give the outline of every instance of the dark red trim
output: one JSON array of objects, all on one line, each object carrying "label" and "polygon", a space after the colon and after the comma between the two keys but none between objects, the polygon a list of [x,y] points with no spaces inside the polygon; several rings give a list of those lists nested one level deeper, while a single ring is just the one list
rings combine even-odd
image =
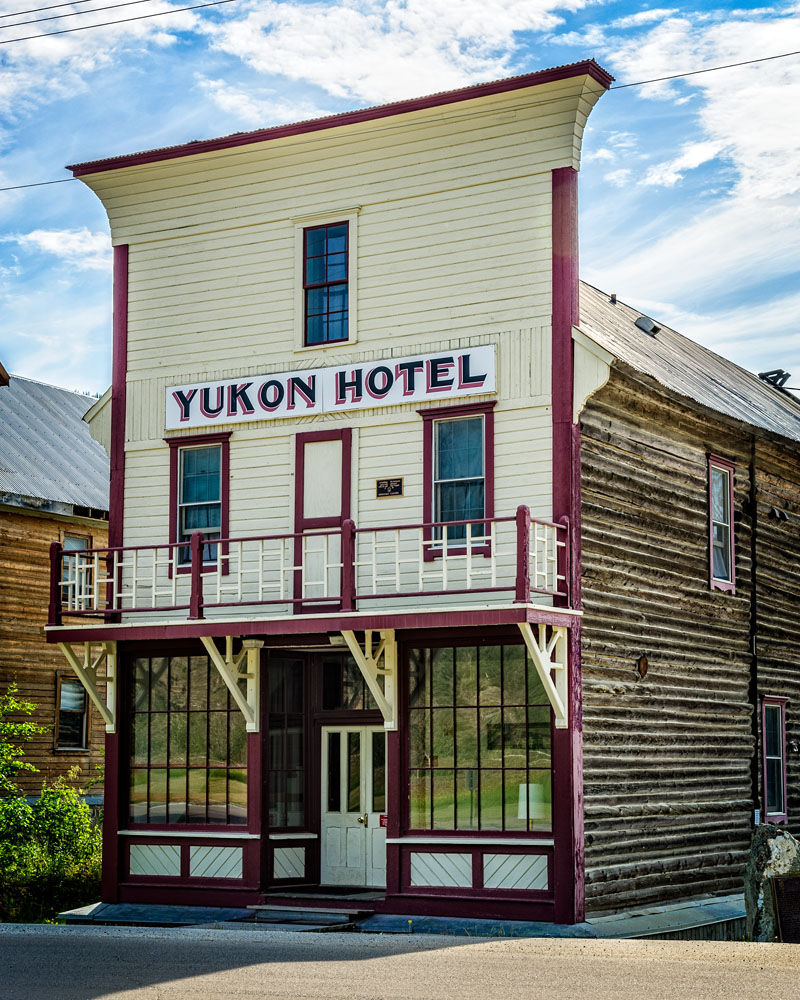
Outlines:
[{"label": "dark red trim", "polygon": [[[423,521],[427,524],[434,522],[434,502],[433,491],[434,469],[434,450],[433,423],[439,419],[449,419],[479,415],[484,415],[484,519],[494,518],[494,410],[497,400],[484,402],[460,404],[443,407],[430,407],[416,410],[423,420]],[[434,547],[426,545],[423,554],[424,561],[431,561],[441,557]],[[490,556],[491,548],[489,544],[473,547],[473,554]],[[425,542],[433,540],[432,529],[427,528],[423,533]],[[466,551],[457,547],[448,549],[452,555],[462,554]]]},{"label": "dark red trim", "polygon": [[[762,823],[788,823],[787,778],[786,739],[786,705],[789,699],[783,696],[763,695],[762,699],[761,712],[761,741],[763,796],[763,806]],[[783,811],[779,813],[768,813],[766,735],[766,710],[768,706],[779,707],[781,711],[782,767],[782,785]]]},{"label": "dark red trim", "polygon": [[[553,598],[556,604],[580,607],[580,544],[581,522],[580,465],[580,426],[572,424],[574,375],[572,329],[579,321],[578,231],[577,171],[569,166],[552,170],[552,318],[553,520],[569,519],[570,528],[567,541],[571,549],[565,562],[569,573],[567,598]],[[569,724],[567,729],[553,729],[553,811],[555,918],[558,923],[580,922],[584,915],[584,878],[581,671],[579,618],[569,634]]]},{"label": "dark red trim", "polygon": [[[327,338],[322,341],[309,343],[308,336],[308,289],[329,289],[336,286],[343,286],[348,289],[350,274],[350,229],[348,220],[344,220],[337,222],[314,225],[304,228],[303,233],[303,346],[321,346],[331,343],[345,343],[349,338],[350,329],[349,322],[349,306],[343,311],[348,313],[348,322],[346,326],[346,336],[332,340]],[[345,278],[334,281],[327,280],[327,260],[329,255],[327,249],[327,229],[344,225],[346,232],[345,267]],[[322,256],[325,263],[326,280],[319,282],[308,282],[307,277],[309,256],[308,251],[308,233],[316,230],[326,230],[326,250]],[[327,318],[330,314],[327,309],[323,315]]]},{"label": "dark red trim", "polygon": [[[169,464],[169,543],[178,543],[179,452],[180,448],[200,445],[221,444],[220,474],[221,478],[221,521],[220,538],[228,539],[229,534],[230,439],[232,431],[203,434],[197,434],[175,437],[168,437],[163,439],[170,449]],[[191,572],[191,565],[178,566],[178,574],[187,574]],[[229,571],[229,562],[223,559],[222,572],[226,576]],[[223,545],[222,556],[228,555],[229,545]],[[206,570],[213,570],[216,566],[205,566]],[[168,576],[172,577],[171,565]]]},{"label": "dark red trim", "polygon": [[191,639],[203,636],[222,637],[229,635],[253,636],[286,635],[308,635],[345,630],[418,628],[422,629],[502,626],[525,622],[573,626],[576,619],[572,615],[550,611],[545,607],[529,607],[518,605],[510,608],[482,608],[454,611],[409,611],[377,612],[367,615],[335,614],[313,619],[307,616],[257,620],[240,619],[219,622],[212,620],[165,625],[153,623],[130,627],[90,626],[46,630],[47,642],[63,642]]},{"label": "dark red trim", "polygon": [[[117,698],[117,732],[105,734],[104,789],[104,809],[102,835],[103,839],[103,852],[101,886],[101,897],[103,902],[110,903],[119,901],[118,883],[119,879],[119,842],[118,831],[121,827],[120,818],[121,799],[120,792],[121,782],[127,779],[127,766],[123,777],[121,765],[119,728],[123,723],[119,713],[119,705],[121,698],[118,683]],[[119,675],[119,661],[116,669]]]},{"label": "dark red trim", "polygon": [[[709,585],[711,589],[734,593],[736,589],[734,501],[734,490],[736,466],[734,462],[713,454],[709,454],[707,460],[708,525],[709,567]],[[729,556],[731,572],[731,581],[720,580],[714,577],[713,557],[714,553],[713,538],[712,468],[718,468],[728,473],[729,497]]]},{"label": "dark red trim", "polygon": [[127,350],[129,248],[127,244],[114,246],[113,273],[113,347],[112,370],[109,514],[108,543],[110,547],[123,546],[126,398]]},{"label": "dark red trim", "polygon": [[587,75],[607,90],[614,78],[592,59],[491,82],[316,119],[212,139],[76,164],[68,167],[76,177],[104,171],[203,153],[376,120],[513,91],[556,81]]},{"label": "dark red trim", "polygon": [[[352,428],[346,428],[311,432],[297,433],[295,439],[295,484],[294,507],[294,531],[299,534],[303,532],[329,528],[339,528],[350,519],[351,507],[351,480]],[[305,480],[305,444],[320,441],[341,441],[342,451],[342,472],[340,514],[336,516],[307,518],[304,514]],[[339,610],[341,602],[323,604],[306,602],[294,605],[297,612],[320,613]],[[294,574],[294,597],[296,602],[302,599],[302,577],[299,571]],[[302,562],[303,538],[297,537],[294,544],[295,565],[300,566]],[[341,582],[340,594],[343,590],[344,581]],[[335,490],[335,485],[331,484],[330,488]]]}]

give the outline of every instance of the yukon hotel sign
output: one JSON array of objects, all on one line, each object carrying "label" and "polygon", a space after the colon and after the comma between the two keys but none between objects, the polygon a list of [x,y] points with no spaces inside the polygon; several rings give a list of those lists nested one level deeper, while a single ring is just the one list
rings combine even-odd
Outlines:
[{"label": "yukon hotel sign", "polygon": [[309,369],[228,380],[168,387],[166,391],[166,429],[173,429],[209,426],[272,418],[304,416],[370,407],[379,407],[496,392],[495,345],[445,353],[376,361],[326,368]]}]

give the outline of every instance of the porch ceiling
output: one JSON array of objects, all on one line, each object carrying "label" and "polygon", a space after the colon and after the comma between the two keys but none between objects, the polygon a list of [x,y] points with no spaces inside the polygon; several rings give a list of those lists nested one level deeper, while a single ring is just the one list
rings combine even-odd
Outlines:
[{"label": "porch ceiling", "polygon": [[93,624],[83,623],[45,627],[47,642],[60,643],[112,640],[167,640],[235,636],[306,636],[346,630],[419,629],[435,629],[515,625],[523,623],[568,626],[582,614],[577,610],[514,603],[481,608],[474,606],[423,608],[388,611],[363,611],[346,613],[308,614],[271,618],[264,617],[190,620],[186,619]]}]

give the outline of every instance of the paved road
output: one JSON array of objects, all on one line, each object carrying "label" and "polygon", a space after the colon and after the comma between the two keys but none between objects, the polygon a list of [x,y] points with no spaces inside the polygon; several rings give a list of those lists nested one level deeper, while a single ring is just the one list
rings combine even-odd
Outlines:
[{"label": "paved road", "polygon": [[680,1000],[749,1000],[770,995],[791,1000],[800,993],[800,945],[775,945],[638,941],[473,939],[433,936],[394,936],[269,931],[264,929],[151,929],[0,925],[0,999],[5,1000],[86,1000],[112,997],[116,1000],[276,1000],[441,1000],[568,1000]]}]

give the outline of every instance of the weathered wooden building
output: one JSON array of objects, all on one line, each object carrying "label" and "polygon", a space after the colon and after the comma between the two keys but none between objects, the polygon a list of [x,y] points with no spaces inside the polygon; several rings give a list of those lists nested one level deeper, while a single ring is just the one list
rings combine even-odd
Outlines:
[{"label": "weathered wooden building", "polygon": [[[110,544],[82,554],[65,602],[54,597],[49,632],[91,690],[105,669],[107,748],[104,899],[260,903],[370,888],[371,906],[388,912],[477,914],[573,922],[592,910],[737,888],[758,789],[752,699],[776,692],[756,670],[751,637],[769,572],[752,575],[754,541],[739,503],[748,486],[741,442],[757,436],[779,467],[799,425],[795,402],[743,372],[746,407],[734,415],[678,389],[645,365],[668,342],[635,326],[639,315],[585,287],[579,320],[577,174],[584,121],[611,78],[588,62],[383,107],[75,166],[108,210],[115,250],[114,384],[107,402],[95,408],[112,456]],[[707,359],[686,349],[661,367],[701,384]],[[761,639],[791,674],[792,638],[770,633],[762,610]],[[786,417],[781,431],[748,418],[769,402]],[[781,542],[768,517],[762,536]]]},{"label": "weathered wooden building", "polygon": [[[0,368],[0,637],[0,692],[16,681],[20,696],[38,705],[33,720],[48,730],[26,746],[26,757],[39,769],[39,773],[21,772],[19,783],[27,793],[37,793],[43,780],[51,780],[78,764],[84,779],[97,777],[93,767],[103,762],[104,726],[77,678],[60,653],[45,641],[42,616],[48,613],[51,589],[48,551],[52,542],[58,540],[66,552],[107,545],[108,487],[108,460],[101,446],[92,438],[82,418],[93,402],[89,397],[23,378],[8,375]],[[66,589],[70,564],[76,557],[66,556],[63,576],[55,585]]]},{"label": "weathered wooden building", "polygon": [[649,325],[639,312],[583,284],[578,349],[592,352],[605,384],[588,398],[581,414],[584,772],[587,904],[599,909],[739,889],[756,809],[762,821],[788,822],[794,833],[800,828],[800,722],[797,711],[800,683],[798,621],[800,517],[800,404],[787,391],[746,371],[667,328]]}]

